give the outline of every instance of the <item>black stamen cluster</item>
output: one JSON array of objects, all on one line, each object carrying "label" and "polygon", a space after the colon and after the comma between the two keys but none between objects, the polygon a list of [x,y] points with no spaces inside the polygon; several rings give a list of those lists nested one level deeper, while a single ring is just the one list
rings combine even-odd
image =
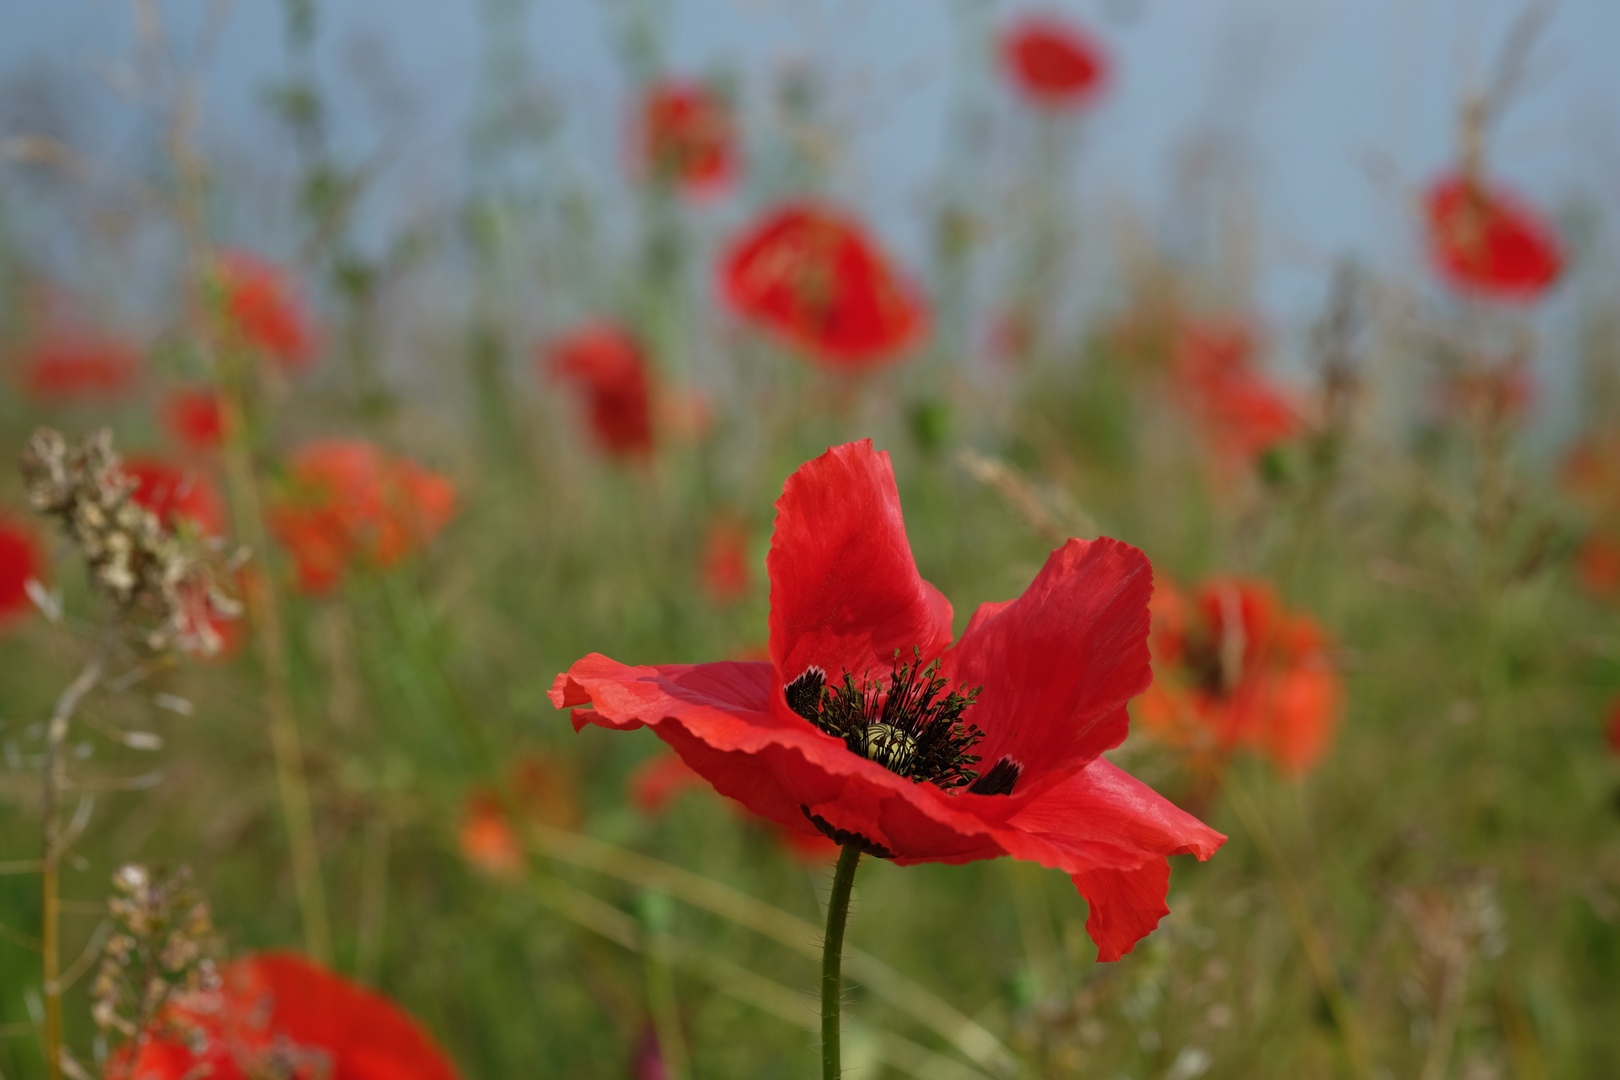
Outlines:
[{"label": "black stamen cluster", "polygon": [[811,667],[783,689],[789,707],[827,733],[843,740],[850,751],[875,761],[894,772],[917,782],[930,782],[949,790],[971,785],[979,776],[973,766],[981,759],[970,752],[985,733],[975,725],[962,723],[962,714],[976,699],[983,687],[947,691],[948,679],[938,676],[939,658],[924,666],[917,649],[912,663],[901,663],[898,649],[886,689],[881,680],[863,678],[859,686],[850,671],[844,671],[841,685],[829,686],[821,669]]}]

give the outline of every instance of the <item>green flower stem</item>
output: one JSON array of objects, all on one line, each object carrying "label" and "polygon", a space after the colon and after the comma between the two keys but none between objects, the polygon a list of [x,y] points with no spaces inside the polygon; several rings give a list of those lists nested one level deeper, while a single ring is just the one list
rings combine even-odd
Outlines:
[{"label": "green flower stem", "polygon": [[842,850],[836,869],[829,901],[823,952],[821,988],[822,1016],[821,1020],[823,1080],[839,1080],[841,1073],[840,1052],[841,954],[854,876],[861,857],[861,850],[847,844]]}]

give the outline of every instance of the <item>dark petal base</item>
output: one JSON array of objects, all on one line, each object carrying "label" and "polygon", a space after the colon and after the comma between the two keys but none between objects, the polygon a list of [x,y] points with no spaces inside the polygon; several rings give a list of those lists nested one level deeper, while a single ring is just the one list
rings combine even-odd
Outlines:
[{"label": "dark petal base", "polygon": [[817,829],[840,846],[853,846],[865,854],[884,859],[894,859],[895,853],[858,833],[834,828],[823,818],[810,812],[807,806],[801,805],[801,810]]}]

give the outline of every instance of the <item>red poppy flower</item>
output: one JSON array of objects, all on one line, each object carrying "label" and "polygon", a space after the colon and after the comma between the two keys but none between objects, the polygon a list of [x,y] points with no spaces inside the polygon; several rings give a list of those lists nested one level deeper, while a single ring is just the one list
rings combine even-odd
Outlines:
[{"label": "red poppy flower", "polygon": [[218,393],[214,388],[206,386],[180,387],[171,393],[163,410],[163,420],[172,437],[189,449],[206,452],[217,449],[223,441],[225,430],[225,420]]},{"label": "red poppy flower", "polygon": [[642,160],[653,177],[661,182],[674,184],[691,194],[709,194],[731,181],[735,168],[735,137],[730,106],[708,87],[698,82],[668,81],[649,88],[643,101],[639,132]]},{"label": "red poppy flower", "polygon": [[1620,756],[1620,700],[1617,700],[1611,707],[1606,728],[1606,737],[1609,748],[1615,755]]},{"label": "red poppy flower", "polygon": [[53,331],[25,348],[21,359],[22,379],[25,390],[37,399],[60,402],[82,398],[119,396],[131,389],[140,375],[140,352],[125,342],[80,331]]},{"label": "red poppy flower", "polygon": [[1189,325],[1180,332],[1174,361],[1175,375],[1183,405],[1194,416],[1216,456],[1222,461],[1247,463],[1295,436],[1301,428],[1301,419],[1282,392],[1268,382],[1252,363],[1256,336],[1244,323],[1211,322]]},{"label": "red poppy flower", "polygon": [[458,1073],[442,1051],[412,1018],[389,1000],[291,953],[260,953],[231,963],[222,970],[220,988],[191,994],[167,1009],[135,1053],[133,1061],[115,1062],[112,1076],[136,1080],[183,1080],[205,1076],[213,1080],[251,1080],[258,1077],[325,1078],[332,1080],[457,1080]]},{"label": "red poppy flower", "polygon": [[[630,774],[625,784],[632,802],[640,811],[650,816],[660,815],[674,798],[687,790],[709,788],[709,782],[675,753],[661,753],[643,762]],[[766,826],[776,841],[787,853],[804,862],[818,864],[838,856],[839,844],[819,832],[802,832],[798,828],[786,829],[772,821],[749,814],[745,808],[738,806],[739,812],[752,821]]]},{"label": "red poppy flower", "polygon": [[27,582],[31,579],[43,579],[46,571],[46,563],[34,534],[21,523],[0,514],[0,628],[27,615],[32,606],[27,590]]},{"label": "red poppy flower", "polygon": [[310,443],[295,455],[289,467],[285,493],[271,509],[270,528],[294,559],[300,588],[313,594],[334,588],[348,566],[361,562],[383,569],[430,542],[454,514],[456,495],[448,480],[407,459],[391,457],[370,443],[359,440],[331,439]]},{"label": "red poppy flower", "polygon": [[1430,256],[1438,273],[1454,287],[1494,299],[1529,301],[1539,298],[1555,283],[1564,265],[1561,245],[1552,227],[1532,208],[1507,191],[1489,188],[1461,176],[1445,176],[1433,184],[1424,197]]},{"label": "red poppy flower", "polygon": [[[463,856],[476,866],[495,877],[509,879],[516,877],[523,864],[523,849],[513,826],[507,803],[493,789],[481,788],[469,794],[464,805],[458,840]],[[557,760],[539,755],[526,755],[511,770],[511,808],[529,819],[564,829],[577,829],[580,819],[578,799],[571,773]]]},{"label": "red poppy flower", "polygon": [[705,538],[701,565],[703,585],[709,596],[717,603],[725,604],[734,602],[748,593],[751,581],[749,558],[749,532],[745,523],[733,516],[724,515],[715,519],[710,525]]},{"label": "red poppy flower", "polygon": [[458,838],[462,854],[468,861],[493,877],[510,880],[518,876],[524,861],[522,849],[513,831],[500,798],[492,791],[476,791],[465,802]]},{"label": "red poppy flower", "polygon": [[221,536],[226,530],[226,516],[223,501],[211,481],[196,470],[154,458],[132,457],[123,462],[123,471],[138,482],[132,496],[136,503],[150,510],[170,529],[180,528],[183,519],[204,536]]},{"label": "red poppy flower", "polygon": [[1092,102],[1105,86],[1108,65],[1102,47],[1078,28],[1054,16],[1028,18],[1014,26],[1003,36],[1002,49],[1004,63],[1017,89],[1032,103],[1042,108],[1060,110],[1077,108]]},{"label": "red poppy flower", "polygon": [[608,320],[585,324],[552,344],[548,351],[548,367],[553,376],[577,382],[587,392],[591,430],[599,447],[610,455],[627,458],[647,456],[653,448],[649,378],[641,346],[629,332]]},{"label": "red poppy flower", "polygon": [[289,371],[303,370],[313,361],[316,347],[315,337],[300,304],[295,287],[284,270],[250,253],[234,251],[221,255],[217,271],[224,313],[232,330],[249,347],[261,352]]},{"label": "red poppy flower", "polygon": [[901,863],[966,861],[1008,855],[1063,869],[1092,904],[1087,926],[1105,961],[1122,956],[1165,915],[1170,853],[1191,852],[1207,858],[1225,839],[1099,756],[1127,735],[1127,701],[1149,685],[1148,629],[1152,571],[1142,552],[1114,540],[1070,541],[1054,552],[1022,598],[982,606],[953,647],[951,604],[919,575],[908,544],[889,458],[864,441],[833,448],[800,468],[785,484],[767,565],[770,582],[770,661],[631,667],[592,653],[557,678],[550,696],[557,707],[574,706],[573,724],[628,729],[648,725],[721,793],[786,828],[825,836]]},{"label": "red poppy flower", "polygon": [[1607,532],[1594,530],[1581,544],[1576,554],[1576,568],[1582,584],[1597,597],[1612,600],[1620,597],[1620,542]]},{"label": "red poppy flower", "polygon": [[1327,637],[1308,616],[1285,613],[1269,584],[1239,579],[1215,579],[1204,584],[1190,600],[1162,583],[1154,601],[1153,651],[1158,677],[1139,703],[1139,715],[1146,727],[1165,742],[1193,748],[1218,767],[1235,748],[1244,747],[1264,753],[1279,771],[1298,776],[1314,768],[1325,754],[1331,740],[1342,695],[1340,681],[1329,663]]},{"label": "red poppy flower", "polygon": [[737,313],[772,332],[826,366],[851,370],[868,368],[894,360],[921,338],[927,326],[922,298],[899,274],[856,221],[829,207],[803,202],[788,204],[769,213],[735,241],[722,260],[720,286],[725,301]]}]

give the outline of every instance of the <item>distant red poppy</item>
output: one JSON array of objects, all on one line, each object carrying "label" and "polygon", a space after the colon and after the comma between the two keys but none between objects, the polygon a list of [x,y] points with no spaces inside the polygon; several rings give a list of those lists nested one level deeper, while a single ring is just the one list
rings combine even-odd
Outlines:
[{"label": "distant red poppy", "polygon": [[27,582],[31,579],[43,579],[46,574],[46,561],[34,533],[20,522],[0,513],[0,629],[21,619],[33,608],[27,590]]},{"label": "distant red poppy", "polygon": [[1611,706],[1606,728],[1606,735],[1609,748],[1615,755],[1620,756],[1620,699]]},{"label": "distant red poppy", "polygon": [[1327,637],[1309,617],[1285,612],[1268,583],[1225,578],[1208,581],[1190,598],[1163,582],[1154,596],[1153,650],[1156,676],[1152,688],[1139,701],[1138,715],[1146,728],[1163,741],[1192,749],[1217,766],[1238,747],[1263,753],[1283,774],[1300,775],[1312,770],[1325,755],[1333,735],[1342,696],[1340,681],[1329,660]]},{"label": "distant red poppy", "polygon": [[[709,782],[675,753],[666,751],[644,761],[633,770],[626,783],[632,803],[645,814],[655,817],[662,814],[672,800],[686,790],[709,789]],[[776,841],[787,853],[804,862],[820,863],[836,857],[840,846],[824,834],[786,828],[751,813],[741,804],[732,802],[740,814],[749,820],[767,827]]]},{"label": "distant red poppy", "polygon": [[641,345],[627,330],[612,322],[602,320],[584,324],[551,344],[544,355],[550,375],[578,383],[587,394],[590,426],[596,443],[605,453],[622,458],[646,457],[653,447],[649,377]]},{"label": "distant red poppy", "polygon": [[140,377],[140,351],[123,341],[78,330],[53,330],[24,347],[20,360],[23,388],[35,398],[46,401],[61,402],[84,398],[103,398],[119,396],[130,390]]},{"label": "distant red poppy", "polygon": [[651,176],[660,182],[674,185],[693,195],[709,194],[730,182],[735,170],[735,136],[729,104],[709,87],[699,82],[671,80],[650,87],[643,101],[639,133],[642,159]]},{"label": "distant red poppy", "polygon": [[163,420],[172,437],[189,449],[203,452],[215,450],[222,444],[225,431],[225,420],[217,389],[207,386],[179,387],[171,392],[163,409]]},{"label": "distant red poppy", "polygon": [[1127,702],[1151,682],[1147,642],[1152,569],[1140,551],[1114,540],[1070,541],[1054,552],[1022,598],[981,607],[953,647],[951,604],[917,574],[888,457],[864,441],[834,448],[800,468],[785,483],[767,567],[771,585],[770,662],[628,666],[591,653],[557,678],[550,696],[557,707],[575,707],[573,722],[626,730],[647,725],[720,792],[786,829],[822,835],[899,863],[960,862],[1009,855],[1065,870],[1091,905],[1087,927],[1104,961],[1122,956],[1165,915],[1170,853],[1211,854],[1225,839],[1099,756],[1127,735]]},{"label": "distant red poppy", "polygon": [[[512,822],[508,805],[493,788],[474,789],[465,800],[458,840],[464,858],[493,877],[507,879],[515,878],[523,866],[523,849]],[[531,820],[567,830],[579,828],[580,810],[572,774],[555,758],[531,754],[521,757],[511,769],[511,808]]]},{"label": "distant red poppy", "polygon": [[738,600],[748,592],[751,581],[749,558],[749,531],[745,523],[734,516],[722,515],[710,523],[705,538],[702,556],[701,575],[705,591],[716,603],[725,604]]},{"label": "distant red poppy", "polygon": [[1084,106],[1094,100],[1105,86],[1108,73],[1107,58],[1101,46],[1076,26],[1053,16],[1035,16],[1017,23],[1004,34],[1001,45],[1004,64],[1015,86],[1032,103],[1045,109],[1066,110]]},{"label": "distant red poppy", "polygon": [[132,496],[134,501],[152,511],[168,529],[178,528],[183,518],[204,536],[222,536],[226,530],[226,515],[223,501],[218,491],[206,475],[194,469],[155,458],[135,456],[125,460],[122,470],[138,482]]},{"label": "distant red poppy", "polygon": [[1576,554],[1576,568],[1582,584],[1597,597],[1610,600],[1620,599],[1620,541],[1611,534],[1600,529],[1592,532],[1583,540]]},{"label": "distant red poppy", "polygon": [[301,306],[295,285],[285,270],[247,252],[230,251],[218,259],[217,278],[222,295],[223,313],[232,332],[238,335],[245,345],[264,354],[286,370],[297,371],[307,368],[314,358],[316,346],[314,333]]},{"label": "distant red poppy", "polygon": [[1461,176],[1442,177],[1429,188],[1424,198],[1430,256],[1438,273],[1454,287],[1492,299],[1526,301],[1538,299],[1557,281],[1565,259],[1556,232],[1533,208],[1505,190],[1490,188]]},{"label": "distant red poppy", "polygon": [[358,562],[386,568],[431,541],[455,513],[456,496],[448,480],[408,459],[392,457],[367,441],[329,438],[306,445],[291,459],[283,492],[269,513],[271,530],[294,559],[300,589],[317,594],[334,588],[347,569]]},{"label": "distant red poppy", "polygon": [[108,1074],[114,1080],[184,1080],[205,1076],[213,1080],[254,1080],[261,1077],[324,1078],[331,1080],[457,1080],[458,1074],[444,1053],[410,1016],[386,998],[293,954],[271,952],[252,955],[224,967],[219,989],[191,993],[165,1010],[131,1055],[114,1060]]},{"label": "distant red poppy", "polygon": [[830,207],[800,201],[781,206],[764,216],[734,242],[721,261],[720,288],[726,303],[737,313],[771,331],[819,363],[834,369],[861,370],[893,361],[923,337],[927,318],[921,296],[903,279],[857,221]]},{"label": "distant red poppy", "polygon": [[1282,393],[1252,364],[1256,343],[1254,332],[1242,322],[1203,322],[1184,326],[1179,335],[1174,358],[1174,374],[1182,403],[1198,423],[1213,452],[1223,461],[1249,463],[1274,447],[1294,437],[1302,427],[1301,418]]}]

